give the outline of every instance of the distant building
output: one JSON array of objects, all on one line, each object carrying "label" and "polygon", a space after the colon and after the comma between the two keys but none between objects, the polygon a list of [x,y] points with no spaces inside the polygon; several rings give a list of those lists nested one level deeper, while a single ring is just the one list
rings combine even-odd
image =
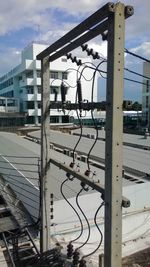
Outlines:
[{"label": "distant building", "polygon": [[[32,43],[22,51],[21,58],[21,64],[17,66],[9,72],[4,75],[0,78],[0,97],[18,98],[20,103],[19,108],[19,112],[23,112],[27,114],[26,119],[26,124],[39,124],[41,121],[41,61],[36,60],[36,56],[48,46],[45,45]],[[74,63],[64,57],[58,59],[50,64],[50,100],[54,102],[55,96],[56,91],[57,93],[57,100],[61,101],[60,86],[62,79],[67,86],[67,90],[66,99],[68,101],[75,102],[76,96],[76,88],[75,88],[77,77],[77,71],[76,71],[79,67]],[[83,99],[90,101],[91,99],[91,83],[86,81],[86,78],[88,79],[92,77],[93,71],[87,67],[83,73],[85,78],[82,78],[82,84],[83,92],[82,90]],[[74,111],[69,114],[64,114],[62,110],[51,110],[51,123],[58,123],[69,122],[69,115],[74,116]],[[94,96],[93,100],[97,102],[97,79],[95,79],[95,83]],[[90,61],[90,59],[84,58],[81,62]],[[84,67],[81,67],[80,69],[80,70]]]},{"label": "distant building", "polygon": [[[150,80],[144,78],[143,82],[146,84],[144,86],[143,84],[142,100],[142,105],[143,119],[145,120],[146,124],[147,127],[150,128]],[[149,77],[150,77],[150,64],[148,62],[144,62],[143,67],[143,75]]]}]

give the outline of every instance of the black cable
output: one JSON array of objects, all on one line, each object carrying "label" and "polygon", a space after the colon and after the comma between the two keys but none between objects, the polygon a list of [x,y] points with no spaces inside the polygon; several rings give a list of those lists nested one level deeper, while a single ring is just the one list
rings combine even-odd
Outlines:
[{"label": "black cable", "polygon": [[[80,74],[79,78],[77,75],[77,81],[79,79],[80,81],[81,77],[82,75],[83,77],[83,72],[86,68],[90,68],[95,70],[96,66],[94,63],[90,62],[86,61],[88,62],[84,62],[82,65],[82,66],[85,65],[81,71]],[[89,79],[84,79],[87,81],[91,81],[93,78],[93,74],[92,77]],[[94,68],[91,67],[85,64],[89,64],[93,66]],[[79,73],[79,69],[82,67],[80,66],[79,66],[78,71]]]},{"label": "black cable", "polygon": [[82,259],[83,259],[92,255],[99,249],[103,241],[103,236],[102,232],[99,227],[97,221],[97,215],[100,209],[104,206],[104,202],[102,202],[100,206],[98,208],[95,214],[94,219],[95,226],[96,226],[100,234],[101,238],[99,243],[95,250],[88,254],[83,256]]},{"label": "black cable", "polygon": [[[87,161],[88,171],[90,171],[89,160],[89,159],[91,152],[93,149],[98,139],[98,129],[97,124],[94,118],[93,114],[93,110],[91,108],[91,115],[96,131],[96,137],[94,142],[89,151],[87,155]],[[91,102],[93,103],[94,90],[95,78],[96,73],[100,65],[104,63],[104,61],[103,61],[99,63],[96,68],[93,75],[92,87],[91,98]]]},{"label": "black cable", "polygon": [[[70,241],[70,243],[72,243],[76,241],[78,239],[79,239],[82,234],[83,230],[83,224],[81,219],[77,211],[73,206],[68,200],[65,196],[63,192],[63,187],[67,181],[69,181],[68,177],[67,179],[62,182],[60,187],[60,191],[63,197],[68,204],[74,211],[78,218],[81,226],[81,232],[78,237],[77,237],[73,240]],[[77,198],[78,200],[79,192],[76,197],[76,204],[77,202]]]},{"label": "black cable", "polygon": [[[77,86],[75,85],[76,86],[71,86],[69,83],[64,80],[63,81],[67,86],[71,88],[75,88]],[[50,85],[52,85],[53,82],[57,80],[60,80],[62,83],[62,79],[58,78],[54,79],[53,79]],[[76,71],[77,71],[77,70],[76,69]]]},{"label": "black cable", "polygon": [[[75,155],[75,151],[82,137],[83,129],[83,125],[81,117],[79,117],[78,111],[76,108],[76,112],[77,116],[80,126],[80,135],[78,140],[73,149],[73,163],[75,163],[75,158],[74,153]],[[75,104],[77,101],[77,92],[76,90]]]},{"label": "black cable", "polygon": [[[136,83],[141,84],[147,86],[147,84],[143,82],[142,82],[132,79],[124,77],[124,80],[130,81]],[[101,72],[107,74],[107,71],[99,70]],[[105,78],[104,76],[103,78]]]},{"label": "black cable", "polygon": [[146,76],[131,70],[127,68],[125,68],[123,69],[138,76],[142,77],[146,79],[150,79],[150,77]]},{"label": "black cable", "polygon": [[150,63],[150,60],[146,59],[146,58],[132,52],[125,48],[124,52],[138,58],[147,62]]},{"label": "black cable", "polygon": [[[132,52],[131,52],[125,48],[125,52],[137,57],[145,61],[150,62],[150,60],[147,59],[136,54]],[[126,68],[123,69],[138,76],[148,79],[150,79],[150,77],[148,77],[146,76],[131,70]],[[85,49],[83,51],[85,50],[87,53],[91,50],[88,49],[88,45],[87,44],[83,45],[85,46]],[[100,57],[99,55],[100,59],[106,60],[104,61],[107,62],[107,59],[103,58],[105,57]],[[93,56],[91,53],[89,55]],[[104,78],[106,78],[102,76],[102,73],[101,76]],[[97,52],[96,52],[97,54],[99,53]],[[132,79],[131,81],[133,81]]]},{"label": "black cable", "polygon": [[[82,73],[79,71],[79,69],[81,66],[79,66],[78,69],[70,68],[69,68],[66,70],[64,71],[66,72],[70,70],[76,71],[77,73],[77,81],[78,79],[78,74]],[[85,76],[83,74],[82,77],[86,80]],[[73,88],[75,88],[77,86],[75,85]],[[83,64],[84,64],[83,62],[82,66]],[[64,82],[64,79],[63,80]]]},{"label": "black cable", "polygon": [[[86,240],[82,245],[77,248],[76,248],[75,252],[76,252],[84,246],[86,245],[90,237],[90,225],[88,220],[85,214],[79,204],[78,200],[77,198],[76,204],[77,202],[77,205],[83,216],[86,221],[88,228],[88,235]],[[78,198],[79,197],[79,196],[82,192],[84,190],[82,187],[78,194]]]},{"label": "black cable", "polygon": [[130,81],[136,83],[141,84],[147,86],[147,84],[146,83],[135,80],[124,77],[124,80]]}]

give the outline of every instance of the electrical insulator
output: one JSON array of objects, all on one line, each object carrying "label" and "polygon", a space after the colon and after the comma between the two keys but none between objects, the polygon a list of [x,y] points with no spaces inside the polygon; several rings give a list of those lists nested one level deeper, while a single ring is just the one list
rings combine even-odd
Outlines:
[{"label": "electrical insulator", "polygon": [[53,208],[53,202],[54,204],[53,199],[53,193],[51,193],[50,196],[50,218],[53,219],[54,218],[53,213],[54,209]]},{"label": "electrical insulator", "polygon": [[76,56],[72,58],[72,62],[75,63],[73,62],[77,63],[77,59]]},{"label": "electrical insulator", "polygon": [[81,66],[82,65],[82,61],[79,59],[77,62],[77,66]]},{"label": "electrical insulator", "polygon": [[67,178],[69,179],[70,177],[70,173],[66,173]]},{"label": "electrical insulator", "polygon": [[99,52],[95,52],[94,56],[93,54],[93,59],[100,59],[100,57],[98,53]]},{"label": "electrical insulator", "polygon": [[71,258],[73,255],[73,246],[70,242],[67,247],[67,258],[70,259],[71,259]]},{"label": "electrical insulator", "polygon": [[102,39],[103,41],[107,40],[108,34],[107,32],[102,34]]},{"label": "electrical insulator", "polygon": [[77,80],[77,89],[78,101],[80,113],[80,117],[81,116],[82,110],[82,92],[81,81],[79,80]]},{"label": "electrical insulator", "polygon": [[91,170],[87,169],[84,174],[89,177],[90,175],[90,171]]},{"label": "electrical insulator", "polygon": [[83,51],[85,51],[88,47],[88,45],[87,44],[83,45],[85,44],[81,45]]},{"label": "electrical insulator", "polygon": [[87,49],[87,52],[88,56],[93,55],[93,49]]},{"label": "electrical insulator", "polygon": [[86,267],[86,261],[82,259],[81,260],[79,266],[80,267]]},{"label": "electrical insulator", "polygon": [[87,185],[83,182],[81,182],[81,186],[84,190],[85,191],[87,192],[89,190],[88,186],[85,186]]},{"label": "electrical insulator", "polygon": [[71,168],[73,168],[75,164],[74,162],[71,162],[70,165]]},{"label": "electrical insulator", "polygon": [[61,84],[61,97],[62,103],[63,105],[66,101],[66,88],[63,82]]},{"label": "electrical insulator", "polygon": [[66,55],[68,60],[69,59],[70,59],[72,55],[71,53],[70,53]]},{"label": "electrical insulator", "polygon": [[75,265],[75,266],[79,263],[80,253],[77,251],[75,251],[73,255],[73,265]]}]

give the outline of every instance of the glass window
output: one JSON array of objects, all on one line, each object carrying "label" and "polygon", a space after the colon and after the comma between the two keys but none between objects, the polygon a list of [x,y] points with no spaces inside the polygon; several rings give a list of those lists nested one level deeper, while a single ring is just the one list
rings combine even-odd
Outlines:
[{"label": "glass window", "polygon": [[146,96],[146,108],[148,108],[148,102],[149,98],[150,97]]},{"label": "glass window", "polygon": [[50,78],[53,79],[58,79],[58,72],[54,71],[50,71]]},{"label": "glass window", "polygon": [[63,62],[67,62],[67,58],[61,58],[62,63]]},{"label": "glass window", "polygon": [[33,71],[29,71],[31,72],[27,72],[26,77],[29,78],[33,78]]},{"label": "glass window", "polygon": [[34,101],[28,101],[27,104],[27,109],[34,109]]},{"label": "glass window", "polygon": [[38,94],[41,94],[41,86],[37,86]]},{"label": "glass window", "polygon": [[15,100],[11,99],[8,99],[7,102],[7,106],[15,106],[16,105]]},{"label": "glass window", "polygon": [[67,80],[68,76],[68,73],[67,72],[63,72],[62,75],[62,79]]},{"label": "glass window", "polygon": [[38,109],[41,109],[41,103],[42,102],[38,101]]},{"label": "glass window", "polygon": [[34,92],[34,87],[33,86],[29,86],[27,87],[26,88],[27,94],[33,94]]},{"label": "glass window", "polygon": [[39,70],[37,70],[37,78],[41,78],[41,71]]}]

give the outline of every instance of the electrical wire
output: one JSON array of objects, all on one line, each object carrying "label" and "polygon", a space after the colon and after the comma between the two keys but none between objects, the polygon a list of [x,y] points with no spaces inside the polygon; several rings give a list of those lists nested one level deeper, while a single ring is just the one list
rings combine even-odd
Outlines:
[{"label": "electrical wire", "polygon": [[76,110],[76,112],[80,126],[80,135],[78,140],[73,149],[73,163],[75,163],[75,151],[78,145],[81,140],[83,132],[83,125],[82,118],[79,117],[78,110]]},{"label": "electrical wire", "polygon": [[146,76],[131,70],[127,68],[124,68],[124,70],[134,74],[138,76],[142,77],[146,79],[150,79],[150,77]]},{"label": "electrical wire", "polygon": [[[94,118],[93,111],[91,108],[91,115],[96,131],[96,136],[95,140],[90,149],[87,155],[87,164],[89,172],[90,170],[90,165],[89,161],[90,155],[94,147],[95,146],[98,139],[98,129],[97,124]],[[91,100],[92,104],[93,102],[94,93],[94,89],[95,79],[96,73],[100,65],[104,63],[106,61],[103,61],[99,63],[96,68],[94,72],[92,84]]]},{"label": "electrical wire", "polygon": [[75,251],[77,251],[87,244],[88,241],[90,237],[90,225],[88,220],[80,205],[79,206],[79,201],[78,200],[79,196],[83,191],[84,190],[82,187],[78,194],[78,197],[76,201],[77,205],[83,216],[87,224],[88,230],[88,234],[87,238],[83,244],[77,248],[76,249]]},{"label": "electrical wire", "polygon": [[150,63],[150,59],[149,61],[148,59],[137,54],[132,52],[125,48],[124,52],[138,58],[147,62]]},{"label": "electrical wire", "polygon": [[[139,58],[145,61],[150,62],[150,60],[147,59],[136,54],[132,52],[131,52],[125,48],[125,53],[127,53],[131,55]],[[150,77],[148,77],[139,73],[134,71],[127,68],[125,68],[123,69],[131,73],[144,78],[149,79],[150,79]],[[86,44],[85,45],[87,48],[84,49],[87,53],[89,49],[88,50],[88,45]],[[101,57],[99,58],[105,60],[106,63],[107,61],[107,59],[103,57]],[[104,79],[106,77],[102,76],[102,73],[101,75]],[[98,52],[95,53],[100,54]],[[126,78],[125,78],[126,80],[128,79]],[[132,80],[131,80],[129,81],[134,81]],[[92,57],[92,54],[91,55]]]},{"label": "electrical wire", "polygon": [[100,240],[99,244],[98,245],[95,250],[88,254],[83,256],[82,259],[83,259],[92,255],[99,249],[103,241],[103,236],[102,232],[99,227],[97,221],[97,215],[100,210],[104,205],[104,202],[102,202],[100,206],[98,208],[95,214],[94,219],[95,226],[96,226],[99,232],[101,237]]},{"label": "electrical wire", "polygon": [[[79,220],[81,228],[81,232],[80,232],[79,236],[78,236],[73,240],[70,241],[70,243],[72,243],[79,239],[82,234],[83,230],[83,224],[81,219],[77,211],[73,206],[68,200],[65,196],[63,192],[63,186],[66,185],[64,184],[70,180],[68,178],[62,182],[60,187],[60,191],[63,197],[70,207],[73,209]],[[79,192],[76,197],[76,204],[77,202],[78,197],[80,193],[80,192]]]},{"label": "electrical wire", "polygon": [[[66,72],[70,70],[76,71],[77,73],[77,80],[78,78],[78,74],[81,74],[83,78],[87,81],[87,80],[84,75],[82,75],[80,71],[79,70],[79,69],[81,66],[79,66],[78,69],[70,68],[69,68],[66,70],[64,71]],[[73,88],[75,88],[77,86],[75,85]],[[83,62],[82,66],[83,65],[84,64]],[[63,81],[64,81],[64,80],[63,79]]]},{"label": "electrical wire", "polygon": [[141,84],[147,86],[147,84],[146,83],[135,80],[124,77],[124,81],[125,80],[136,83]]},{"label": "electrical wire", "polygon": [[[90,68],[95,70],[96,66],[94,63],[90,62],[86,61],[88,62],[84,62],[82,65],[82,66],[79,66],[78,71],[78,73],[76,74],[80,73],[80,75],[79,77],[77,76],[77,81],[79,79],[80,80],[83,75],[83,71],[87,68]],[[93,74],[92,77],[89,79],[84,79],[87,81],[91,81],[93,78]],[[93,66],[94,68],[91,67],[85,64],[89,64]],[[79,69],[82,67],[83,67],[83,70],[82,68],[81,72],[79,72]],[[84,67],[83,66],[84,64],[85,66]]]},{"label": "electrical wire", "polygon": [[[75,88],[77,86],[75,85],[76,86],[71,86],[69,83],[64,80],[63,81],[67,86],[71,88]],[[54,81],[59,80],[62,82],[62,79],[58,78],[52,80],[51,85],[52,85]],[[77,70],[76,69],[76,71],[77,71]]]}]

